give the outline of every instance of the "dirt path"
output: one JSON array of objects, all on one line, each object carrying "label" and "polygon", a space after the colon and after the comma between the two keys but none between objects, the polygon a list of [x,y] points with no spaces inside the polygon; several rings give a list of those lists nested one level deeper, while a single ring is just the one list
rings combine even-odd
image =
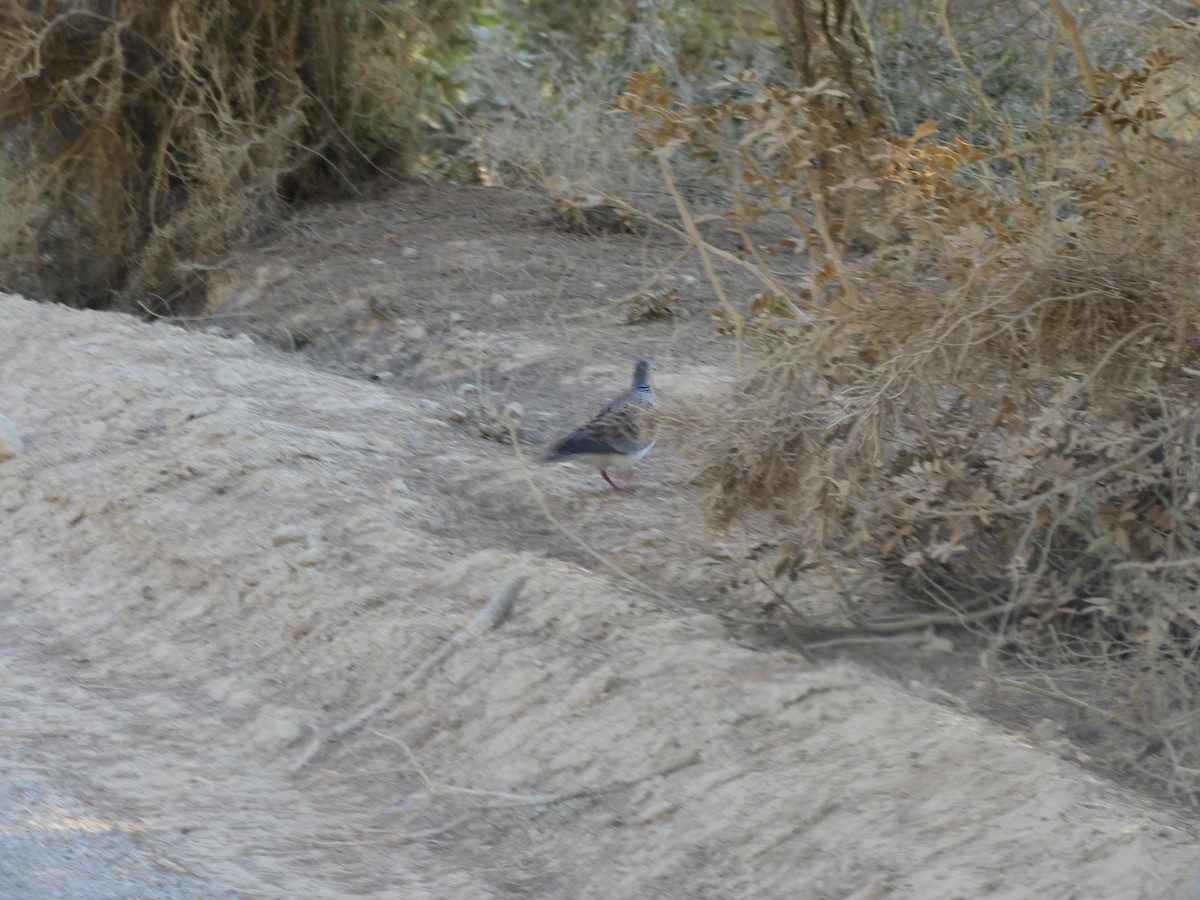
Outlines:
[{"label": "dirt path", "polygon": [[[633,357],[654,356],[664,397],[713,389],[728,372],[728,350],[710,331],[701,287],[679,280],[691,317],[626,328],[617,314],[583,315],[637,286],[670,258],[670,249],[631,239],[569,237],[544,229],[507,199],[481,204],[473,193],[429,195],[416,188],[367,203],[318,211],[234,264],[212,313],[231,334],[243,329],[304,344],[313,356],[288,355],[269,345],[0,297],[0,408],[25,434],[26,452],[1,464],[0,687],[8,755],[36,763],[103,818],[137,824],[137,839],[164,864],[246,897],[1190,897],[1198,893],[1194,824],[1087,773],[1017,734],[943,706],[851,663],[822,663],[733,641],[699,601],[712,588],[704,554],[727,539],[705,533],[673,471],[669,447],[650,455],[634,496],[605,494],[598,479],[563,469],[527,469],[508,448],[448,419],[469,380],[489,403],[520,400],[534,448],[621,386]],[[511,617],[494,631],[472,635],[423,677],[398,690],[514,576],[526,577]],[[318,743],[359,711],[392,694],[359,728]],[[661,599],[610,572],[574,538],[636,576]],[[386,373],[380,382],[335,373]]]}]

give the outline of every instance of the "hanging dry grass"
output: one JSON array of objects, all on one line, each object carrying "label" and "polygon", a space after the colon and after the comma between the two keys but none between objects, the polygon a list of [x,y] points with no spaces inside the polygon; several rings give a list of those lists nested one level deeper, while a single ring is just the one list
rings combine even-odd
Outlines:
[{"label": "hanging dry grass", "polygon": [[430,47],[445,39],[464,7],[458,0],[247,2],[227,0],[121,0],[111,3],[78,1],[34,4],[5,3],[0,15],[0,138],[4,161],[0,176],[0,286],[83,306],[103,306],[120,297],[143,304],[158,296],[155,313],[177,306],[197,284],[194,272],[279,214],[287,200],[347,185],[382,164],[403,162],[419,111],[414,101]]},{"label": "hanging dry grass", "polygon": [[[654,152],[665,161],[686,148],[730,181],[733,200],[724,221],[743,237],[744,259],[764,289],[744,307],[727,303],[713,315],[747,347],[745,375],[726,399],[687,410],[660,425],[660,434],[683,449],[710,516],[723,521],[754,508],[772,509],[811,548],[830,547],[877,562],[915,596],[993,629],[998,645],[1038,666],[1070,664],[1093,695],[1079,701],[1120,726],[1111,741],[1121,758],[1198,803],[1190,773],[1200,767],[1200,706],[1193,700],[1200,678],[1200,270],[1193,244],[1200,227],[1200,150],[1150,126],[1170,113],[1176,125],[1187,105],[1172,104],[1180,63],[1200,47],[1152,53],[1134,77],[1108,77],[1106,98],[1089,109],[1092,128],[1071,128],[1053,143],[996,149],[940,138],[934,125],[865,147],[873,172],[837,165],[842,146],[809,92],[762,89],[712,108],[672,103],[653,80],[632,82],[620,108],[639,117]],[[861,224],[882,238],[880,247],[867,256],[846,250],[846,209],[832,200],[842,192],[876,190],[885,214]],[[807,258],[807,273],[798,283],[779,274],[798,253]],[[714,252],[691,233],[697,253]]]}]

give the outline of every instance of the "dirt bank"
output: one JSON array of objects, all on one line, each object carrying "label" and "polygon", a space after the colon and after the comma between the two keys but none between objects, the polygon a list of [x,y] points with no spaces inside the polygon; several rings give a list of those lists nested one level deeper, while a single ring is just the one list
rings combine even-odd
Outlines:
[{"label": "dirt bank", "polygon": [[[37,764],[105,819],[136,824],[138,840],[168,865],[249,897],[1190,897],[1198,891],[1193,824],[1091,774],[1017,734],[936,703],[850,662],[814,664],[793,653],[739,644],[703,608],[704,552],[720,541],[694,520],[687,486],[673,479],[669,447],[648,458],[635,495],[612,495],[595,476],[525,465],[511,449],[449,420],[468,378],[490,399],[520,399],[532,448],[623,384],[628,359],[655,355],[664,396],[716,386],[727,354],[698,317],[641,330],[564,318],[579,301],[540,267],[580,239],[500,227],[506,241],[539,238],[537,255],[480,237],[453,259],[455,304],[435,295],[433,252],[408,233],[341,258],[331,224],[301,259],[273,244],[230,276],[222,324],[233,334],[232,308],[255,309],[260,334],[306,315],[323,367],[263,343],[0,297],[0,409],[23,433],[25,452],[1,464],[0,699],[6,714],[4,755]],[[525,577],[510,617],[493,630],[462,630],[513,577]],[[379,382],[329,372],[339,346],[346,371],[389,373]],[[350,263],[382,293],[337,280]],[[641,581],[621,578],[588,553],[576,538]],[[643,252],[628,284],[656,268],[654,253]],[[303,307],[282,302],[306,283],[314,301]],[[384,197],[372,214],[385,217],[401,200]]]}]

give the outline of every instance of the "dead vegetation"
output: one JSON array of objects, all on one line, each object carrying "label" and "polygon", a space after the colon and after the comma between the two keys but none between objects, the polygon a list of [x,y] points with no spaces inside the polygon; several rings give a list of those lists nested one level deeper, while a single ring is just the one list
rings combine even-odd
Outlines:
[{"label": "dead vegetation", "polygon": [[408,162],[438,86],[428,54],[431,44],[444,46],[463,9],[456,0],[356,3],[343,0],[280,3],[121,0],[117,3],[6,4],[0,15],[0,81],[9,86],[0,98],[0,130],[7,169],[3,173],[0,283],[7,289],[82,306],[106,306],[116,297],[159,313],[179,306],[199,284],[197,275],[235,243],[277,219],[288,200],[347,188],[365,173]]},{"label": "dead vegetation", "polygon": [[625,324],[632,325],[647,322],[676,318],[684,315],[680,296],[676,288],[657,288],[637,291],[629,298]]},{"label": "dead vegetation", "polygon": [[[1194,773],[1200,765],[1200,708],[1193,697],[1200,678],[1200,448],[1197,269],[1191,247],[1200,219],[1195,197],[1200,168],[1188,85],[1200,53],[1194,30],[1160,28],[1154,50],[1124,71],[1094,66],[1073,20],[1063,11],[1058,24],[1078,76],[1082,116],[1032,143],[999,126],[990,144],[942,134],[934,122],[864,147],[872,170],[861,170],[864,146],[848,147],[821,100],[827,84],[796,92],[764,86],[748,75],[717,105],[684,105],[654,77],[632,79],[617,106],[636,118],[679,206],[683,229],[702,258],[721,251],[702,239],[670,169],[676,156],[702,157],[730,192],[723,223],[742,239],[741,259],[760,289],[743,304],[718,283],[717,324],[743,342],[745,366],[741,383],[720,403],[682,411],[672,425],[712,517],[723,521],[756,507],[772,510],[799,544],[876,560],[908,592],[990,635],[995,660],[1019,660],[1051,681],[1016,680],[1078,706],[1096,721],[1105,754],[1196,804]],[[867,254],[850,237],[859,228],[878,242]]]},{"label": "dead vegetation", "polygon": [[628,204],[597,191],[574,185],[561,175],[555,175],[544,180],[543,185],[550,197],[548,223],[567,232],[592,235],[604,233],[623,233],[636,234],[645,230],[645,223],[640,220]]}]

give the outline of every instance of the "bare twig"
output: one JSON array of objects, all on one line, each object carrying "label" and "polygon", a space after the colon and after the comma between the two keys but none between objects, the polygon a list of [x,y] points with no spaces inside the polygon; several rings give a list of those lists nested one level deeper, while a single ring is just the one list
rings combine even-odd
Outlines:
[{"label": "bare twig", "polygon": [[612,309],[623,306],[628,306],[634,299],[660,281],[675,268],[693,251],[693,247],[689,243],[672,258],[670,262],[661,268],[640,286],[634,290],[617,299],[613,300],[599,308],[587,310],[575,313],[563,314],[562,319],[583,318],[602,314]]},{"label": "bare twig", "polygon": [[379,839],[313,840],[314,846],[349,846],[398,845],[440,836],[488,812],[504,811],[532,806],[549,806],[580,799],[598,797],[627,790],[646,781],[666,777],[699,762],[701,754],[695,748],[664,766],[643,774],[592,788],[585,788],[554,794],[517,794],[512,792],[480,790],[439,785],[431,780],[420,765],[411,749],[402,740],[375,732],[380,736],[396,743],[404,749],[430,793],[443,796],[450,795],[491,798],[499,802],[483,804],[470,809],[439,826],[420,831],[393,834]]},{"label": "bare twig", "polygon": [[1109,711],[1096,706],[1078,697],[1053,687],[1040,687],[1017,679],[1001,678],[992,678],[993,683],[1009,687],[1068,704],[1119,726],[1150,741],[1161,740],[1161,735]]},{"label": "bare twig", "polygon": [[618,565],[609,558],[593,549],[590,544],[552,513],[543,493],[534,481],[519,441],[514,440],[512,444],[526,482],[535,501],[548,521],[589,556],[618,577],[632,584],[649,596],[654,597],[667,607],[679,609],[679,604],[661,592],[648,585]]},{"label": "bare twig", "polygon": [[509,615],[519,592],[528,576],[515,574],[493,596],[481,611],[469,622],[452,635],[444,644],[431,654],[396,686],[386,691],[376,700],[345,721],[336,724],[323,734],[317,734],[293,767],[293,771],[299,771],[311,763],[333,743],[361,728],[365,723],[414,688],[440,664],[474,638],[499,626]]}]

